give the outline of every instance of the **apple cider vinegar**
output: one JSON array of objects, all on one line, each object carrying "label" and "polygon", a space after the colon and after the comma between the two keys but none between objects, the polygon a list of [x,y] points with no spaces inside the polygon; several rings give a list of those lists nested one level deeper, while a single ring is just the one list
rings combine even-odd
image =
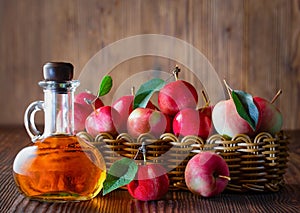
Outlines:
[{"label": "apple cider vinegar", "polygon": [[16,162],[26,162],[22,164],[20,163],[14,163],[14,174],[17,185],[24,194],[32,198],[39,199],[62,200],[60,201],[75,200],[87,200],[96,196],[102,188],[102,184],[105,179],[105,163],[97,150],[92,146],[76,137],[72,136],[57,135],[57,136],[48,137],[41,141],[37,141],[31,146],[25,148],[16,156]]},{"label": "apple cider vinegar", "polygon": [[[38,101],[31,104],[26,110],[24,120],[26,129],[33,142],[18,153],[13,164],[13,173],[16,184],[21,192],[29,198],[46,201],[59,201],[57,202],[89,200],[93,198],[101,191],[106,175],[106,168],[104,160],[98,149],[88,142],[74,134],[74,128],[73,95],[75,88],[79,85],[79,81],[71,81],[73,74],[73,66],[69,63],[49,63],[44,66],[44,74],[45,80],[39,83],[44,89],[45,101]],[[44,110],[45,118],[45,127],[43,135],[40,135],[33,122],[34,115],[37,110]]]}]

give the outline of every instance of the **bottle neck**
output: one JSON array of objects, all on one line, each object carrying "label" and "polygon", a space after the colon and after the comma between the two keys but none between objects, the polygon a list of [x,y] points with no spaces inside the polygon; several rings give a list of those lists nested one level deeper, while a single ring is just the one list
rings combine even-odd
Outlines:
[{"label": "bottle neck", "polygon": [[44,105],[45,121],[44,132],[43,137],[46,137],[61,134],[70,135],[74,135],[74,93],[76,88],[79,84],[79,81],[62,82],[64,83],[50,82],[44,81],[39,84],[44,88]]}]

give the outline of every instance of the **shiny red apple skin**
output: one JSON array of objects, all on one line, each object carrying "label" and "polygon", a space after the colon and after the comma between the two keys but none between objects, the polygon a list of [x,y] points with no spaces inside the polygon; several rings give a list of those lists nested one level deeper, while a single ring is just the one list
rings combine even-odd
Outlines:
[{"label": "shiny red apple skin", "polygon": [[94,137],[100,133],[109,133],[114,136],[118,134],[117,129],[120,124],[120,115],[115,109],[110,106],[104,106],[97,109],[90,114],[87,118],[85,122],[85,126],[86,130],[90,135]]},{"label": "shiny red apple skin", "polygon": [[207,152],[201,152],[192,157],[188,162],[185,171],[185,181],[187,186],[189,190],[195,194],[205,197],[210,197],[215,196],[221,193],[226,187],[228,183],[228,179],[218,176],[220,175],[228,177],[230,175],[228,166],[225,160],[219,155],[215,153],[206,151]]},{"label": "shiny red apple skin", "polygon": [[162,198],[168,191],[169,187],[169,179],[167,173],[167,172],[164,167],[159,164],[149,164],[145,165],[139,165],[137,173],[135,179],[128,184],[127,187],[128,191],[133,198],[143,201],[158,200]]},{"label": "shiny red apple skin", "polygon": [[104,106],[104,104],[100,98],[97,98],[94,94],[87,92],[81,92],[77,94],[76,94],[74,98],[74,102],[79,103],[85,106],[85,105],[92,108],[85,100],[86,99],[87,99],[92,101],[96,99],[95,104],[95,108],[97,109],[103,106]]},{"label": "shiny red apple skin", "polygon": [[90,114],[92,111],[93,110],[85,105],[83,105],[78,103],[74,103],[74,129],[75,133],[86,130],[85,129],[85,123],[86,119]]},{"label": "shiny red apple skin", "polygon": [[[127,131],[127,121],[130,114],[133,110],[134,95],[126,95],[119,98],[115,101],[113,103],[111,106],[118,111],[121,116],[121,121],[120,132],[124,132]],[[150,101],[149,101],[146,107],[147,108],[153,109],[157,109],[155,105]]]},{"label": "shiny red apple skin", "polygon": [[170,116],[171,115],[164,114],[166,118],[167,122],[165,133],[173,133],[173,129],[172,124],[173,126],[173,121],[174,117]]},{"label": "shiny red apple skin", "polygon": [[199,109],[202,113],[207,115],[207,116],[211,118],[212,117],[212,113],[214,106],[205,106]]},{"label": "shiny red apple skin", "polygon": [[258,109],[259,112],[258,127],[257,133],[262,132],[267,132],[272,134],[273,135],[281,130],[283,123],[283,118],[281,113],[273,104],[266,100],[260,97],[254,97],[253,100]]},{"label": "shiny red apple skin", "polygon": [[178,81],[171,82],[167,84],[159,91],[158,98],[158,105],[160,110],[164,113],[173,116],[181,110],[185,108],[196,108],[198,101],[198,95],[196,90],[192,84],[183,80],[176,80]]},{"label": "shiny red apple skin", "polygon": [[200,111],[204,114],[210,118],[211,122],[211,124],[209,136],[215,134],[216,132],[216,131],[213,124],[212,119],[212,112],[214,108],[214,105],[208,105],[210,106],[205,106],[199,109],[199,111]]},{"label": "shiny red apple skin", "polygon": [[206,114],[209,112],[203,111],[200,109],[198,110],[190,108],[185,108],[177,113],[174,118],[173,121],[173,131],[176,136],[182,136],[182,137],[190,135],[195,135],[200,137],[203,139],[207,139],[210,134],[212,130],[212,124],[211,117]]},{"label": "shiny red apple skin", "polygon": [[239,115],[237,111],[234,103],[232,99],[227,99],[229,100],[224,100],[217,103],[214,107],[212,113],[212,119],[215,130],[221,135],[226,135],[230,137],[234,137],[238,134],[246,134],[250,136],[254,136],[255,132],[247,122]]},{"label": "shiny red apple skin", "polygon": [[[85,130],[85,121],[92,111],[92,108],[86,106],[79,103],[74,103],[74,131],[75,135],[77,133]],[[64,128],[62,127],[61,127],[62,121],[62,112],[60,111],[57,116],[57,125],[59,128]]]},{"label": "shiny red apple skin", "polygon": [[144,133],[148,133],[158,138],[158,137],[166,131],[167,127],[167,119],[165,115],[161,112],[160,111],[147,108],[135,108],[131,113],[128,118],[127,123],[127,128],[128,132],[132,137],[137,138],[142,134]]}]

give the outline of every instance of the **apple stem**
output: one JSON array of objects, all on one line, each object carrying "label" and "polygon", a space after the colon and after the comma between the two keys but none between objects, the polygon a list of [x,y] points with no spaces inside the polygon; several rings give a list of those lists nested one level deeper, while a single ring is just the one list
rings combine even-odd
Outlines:
[{"label": "apple stem", "polygon": [[173,69],[173,74],[175,77],[176,82],[178,79],[178,75],[180,71],[180,69],[178,65],[176,65],[174,71]]},{"label": "apple stem", "polygon": [[135,91],[135,87],[133,85],[131,88],[131,95],[135,96],[136,92]]},{"label": "apple stem", "polygon": [[217,176],[220,178],[227,179],[229,181],[232,179],[228,176],[220,175]]},{"label": "apple stem", "polygon": [[271,101],[271,104],[273,104],[278,98],[282,93],[282,92],[281,88],[276,94]]},{"label": "apple stem", "polygon": [[84,101],[88,104],[92,106],[94,112],[96,110],[95,103],[96,99],[92,100],[85,98],[84,97]]},{"label": "apple stem", "polygon": [[93,111],[96,111],[96,108],[95,103],[96,99],[94,100],[93,101],[91,105],[93,109]]},{"label": "apple stem", "polygon": [[232,98],[232,95],[231,94],[233,90],[230,88],[225,79],[223,81],[226,87],[229,97]]},{"label": "apple stem", "polygon": [[144,142],[142,142],[142,148],[141,146],[143,157],[143,163],[145,166],[146,162],[146,146]]},{"label": "apple stem", "polygon": [[95,110],[96,112],[96,108],[95,103],[97,99],[98,97],[99,99],[98,95],[94,100],[91,101],[90,99],[90,104],[92,107],[94,112]]},{"label": "apple stem", "polygon": [[138,150],[134,158],[135,161],[137,157],[140,152],[142,152],[143,156],[143,165],[147,164],[146,163],[146,147],[145,142],[142,142],[142,146],[138,148]]},{"label": "apple stem", "polygon": [[207,93],[203,90],[201,91],[202,95],[203,98],[205,103],[205,107],[208,107],[210,103]]}]

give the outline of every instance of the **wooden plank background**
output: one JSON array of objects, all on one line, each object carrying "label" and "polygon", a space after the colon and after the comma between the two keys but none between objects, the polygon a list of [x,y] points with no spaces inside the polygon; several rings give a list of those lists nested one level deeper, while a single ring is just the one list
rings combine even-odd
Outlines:
[{"label": "wooden plank background", "polygon": [[[76,69],[76,78],[91,57],[104,47],[114,42],[127,37],[142,34],[160,34],[172,36],[186,41],[201,51],[210,61],[221,79],[225,78],[233,88],[245,90],[255,95],[271,99],[281,87],[283,94],[275,104],[283,112],[285,129],[300,129],[300,123],[300,0],[142,0],[54,0],[50,1],[42,0],[0,0],[0,95],[1,99],[0,124],[22,124],[24,111],[29,104],[35,100],[43,99],[42,89],[36,84],[42,79],[42,65],[48,61],[68,61],[73,63]],[[120,65],[114,71],[120,79],[126,77],[131,70],[155,69],[159,66],[163,69],[170,69],[175,63],[167,60],[147,57],[141,59],[134,59]]]}]

